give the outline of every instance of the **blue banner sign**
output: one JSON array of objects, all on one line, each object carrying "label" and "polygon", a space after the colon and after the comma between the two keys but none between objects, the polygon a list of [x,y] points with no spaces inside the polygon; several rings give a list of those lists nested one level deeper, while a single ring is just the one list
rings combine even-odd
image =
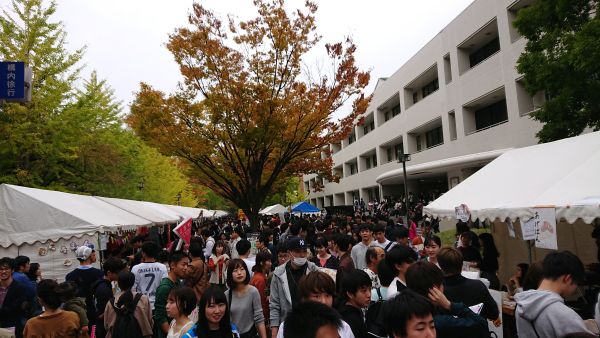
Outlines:
[{"label": "blue banner sign", "polygon": [[25,77],[25,62],[0,62],[0,100],[16,101],[26,100]]}]

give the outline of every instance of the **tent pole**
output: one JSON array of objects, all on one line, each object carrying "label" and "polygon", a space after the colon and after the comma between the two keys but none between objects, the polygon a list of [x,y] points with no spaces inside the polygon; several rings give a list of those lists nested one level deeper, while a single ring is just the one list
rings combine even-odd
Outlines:
[{"label": "tent pole", "polygon": [[528,251],[529,264],[531,267],[532,261],[532,240],[529,240],[527,241]]}]

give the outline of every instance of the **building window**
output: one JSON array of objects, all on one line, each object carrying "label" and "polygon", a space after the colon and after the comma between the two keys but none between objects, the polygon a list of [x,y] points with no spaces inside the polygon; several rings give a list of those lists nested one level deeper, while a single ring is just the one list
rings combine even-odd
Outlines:
[{"label": "building window", "polygon": [[387,149],[386,147],[386,153],[388,162],[390,162],[394,160],[393,156],[394,156],[392,151],[392,147],[388,147]]},{"label": "building window", "polygon": [[424,98],[428,96],[439,89],[439,85],[437,77],[435,80],[434,80],[422,87],[422,97]]},{"label": "building window", "polygon": [[414,91],[416,92],[413,92],[412,96],[413,102],[413,104],[416,104],[418,101],[418,92]]},{"label": "building window", "polygon": [[469,57],[470,67],[472,68],[492,55],[500,50],[500,45],[498,36],[496,38],[472,53],[470,53]]},{"label": "building window", "polygon": [[417,151],[418,152],[422,150],[421,141],[421,135],[417,135],[416,137],[416,141]]},{"label": "building window", "polygon": [[431,148],[432,147],[443,143],[443,136],[442,127],[440,126],[436,128],[428,131],[427,131],[425,135],[426,137],[426,144],[427,148]]},{"label": "building window", "polygon": [[392,109],[392,117],[394,117],[400,114],[400,106],[399,104],[395,106]]},{"label": "building window", "polygon": [[373,167],[377,167],[377,158],[376,154],[372,154],[374,155],[371,155],[370,160],[371,158],[371,162]]},{"label": "building window", "polygon": [[400,155],[403,151],[403,146],[402,144],[398,144],[394,146],[394,154],[395,160],[398,160]]},{"label": "building window", "polygon": [[348,144],[351,144],[355,142],[356,140],[356,136],[353,134],[351,134],[348,139]]},{"label": "building window", "polygon": [[497,124],[504,122],[508,120],[507,111],[506,100],[502,100],[497,102],[476,111],[475,112],[475,123],[477,131],[483,129],[488,128]]},{"label": "building window", "polygon": [[349,164],[350,174],[351,175],[353,175],[357,173],[357,168],[356,164],[352,163],[353,164]]},{"label": "building window", "polygon": [[387,122],[391,117],[391,113],[390,111],[386,111],[384,114],[384,120]]}]

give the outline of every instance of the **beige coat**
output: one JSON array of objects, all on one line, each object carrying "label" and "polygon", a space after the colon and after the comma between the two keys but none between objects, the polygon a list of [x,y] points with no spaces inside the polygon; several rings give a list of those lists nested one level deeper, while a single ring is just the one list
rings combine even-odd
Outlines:
[{"label": "beige coat", "polygon": [[[153,336],[153,326],[152,311],[148,296],[142,295],[135,310],[134,315],[144,336]],[[111,302],[108,302],[104,312],[104,324],[107,331],[106,338],[112,338],[112,329],[116,321],[116,313],[112,306]],[[115,301],[114,299],[115,307],[123,292],[120,292],[115,295]],[[137,292],[133,292],[134,298]]]}]

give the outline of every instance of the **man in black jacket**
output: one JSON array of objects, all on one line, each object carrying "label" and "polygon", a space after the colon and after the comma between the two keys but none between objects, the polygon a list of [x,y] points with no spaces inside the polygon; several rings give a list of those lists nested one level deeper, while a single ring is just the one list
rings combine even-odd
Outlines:
[{"label": "man in black jacket", "polygon": [[440,250],[437,255],[438,262],[444,273],[444,295],[452,302],[460,302],[469,307],[475,305],[483,303],[483,307],[480,313],[483,317],[495,322],[494,324],[500,325],[499,311],[497,304],[492,297],[483,282],[466,278],[461,275],[463,260],[462,254],[456,248],[446,247]]},{"label": "man in black jacket", "polygon": [[22,333],[24,326],[25,320],[23,312],[27,300],[26,297],[27,291],[26,286],[14,280],[12,276],[13,270],[13,261],[10,257],[5,257],[0,260],[0,327],[5,328],[15,327],[15,337],[22,337]]},{"label": "man in black jacket", "polygon": [[371,299],[371,287],[372,283],[370,278],[367,273],[362,270],[354,269],[343,275],[343,281],[341,281],[344,303],[339,306],[338,310],[343,319],[350,327],[353,333],[356,338],[365,338],[369,337],[366,324],[363,310],[369,306]]}]

